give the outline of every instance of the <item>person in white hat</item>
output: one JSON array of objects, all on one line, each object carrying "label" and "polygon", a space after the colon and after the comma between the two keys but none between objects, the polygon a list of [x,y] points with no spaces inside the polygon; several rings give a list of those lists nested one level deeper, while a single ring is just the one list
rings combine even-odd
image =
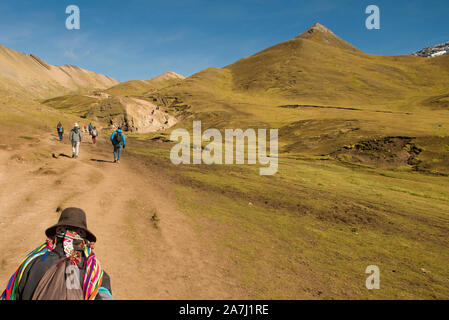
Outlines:
[{"label": "person in white hat", "polygon": [[71,130],[69,138],[72,143],[72,158],[78,158],[79,152],[79,147],[82,140],[82,134],[78,124],[76,123],[75,122],[74,128]]}]

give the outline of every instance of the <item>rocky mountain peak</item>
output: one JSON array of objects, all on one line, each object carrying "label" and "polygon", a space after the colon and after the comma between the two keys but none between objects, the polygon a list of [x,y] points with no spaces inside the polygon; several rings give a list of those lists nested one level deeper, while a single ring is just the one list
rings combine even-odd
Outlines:
[{"label": "rocky mountain peak", "polygon": [[434,57],[442,55],[447,54],[449,53],[449,42],[445,42],[447,43],[444,43],[433,46],[428,47],[413,53],[411,54],[415,56],[426,57]]},{"label": "rocky mountain peak", "polygon": [[304,38],[309,37],[317,32],[327,33],[333,35],[335,35],[332,31],[321,24],[317,22],[311,27],[297,37],[298,38]]}]

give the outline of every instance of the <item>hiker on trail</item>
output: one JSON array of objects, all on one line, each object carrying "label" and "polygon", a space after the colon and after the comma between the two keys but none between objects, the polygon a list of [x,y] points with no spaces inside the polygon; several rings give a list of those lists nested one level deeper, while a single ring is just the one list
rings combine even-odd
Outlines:
[{"label": "hiker on trail", "polygon": [[95,125],[92,129],[91,135],[92,137],[93,144],[96,144],[96,142],[98,135],[98,131]]},{"label": "hiker on trail", "polygon": [[92,133],[93,127],[92,123],[90,123],[88,129],[89,131],[89,133],[92,137]]},{"label": "hiker on trail", "polygon": [[75,122],[74,128],[71,130],[69,138],[72,143],[72,158],[78,158],[79,152],[79,147],[82,140],[82,134],[78,124],[76,123]]},{"label": "hiker on trail", "polygon": [[27,255],[9,281],[5,290],[1,296],[1,300],[113,300],[109,275],[102,268],[93,251],[96,238],[94,234],[87,229],[86,216],[85,212],[78,208],[66,208],[61,214],[58,223],[45,231],[47,238],[45,242]]},{"label": "hiker on trail", "polygon": [[120,161],[121,156],[122,148],[125,149],[126,145],[125,135],[123,133],[120,127],[115,131],[113,132],[110,139],[114,147],[114,163],[119,163]]},{"label": "hiker on trail", "polygon": [[63,141],[63,137],[64,129],[61,122],[59,122],[57,126],[57,130],[59,137],[60,141]]}]

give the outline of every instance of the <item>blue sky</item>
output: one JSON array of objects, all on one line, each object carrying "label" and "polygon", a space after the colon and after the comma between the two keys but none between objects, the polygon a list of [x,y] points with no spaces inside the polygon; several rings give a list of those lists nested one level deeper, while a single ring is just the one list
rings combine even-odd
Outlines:
[{"label": "blue sky", "polygon": [[[150,78],[167,71],[172,71],[189,76],[208,67],[222,67],[273,45],[293,38],[318,21],[335,32],[339,36],[364,51],[373,54],[408,54],[427,46],[449,41],[449,25],[447,15],[449,11],[449,1],[443,0],[292,0],[139,0],[68,0],[1,0],[0,5],[0,44],[22,52],[35,54],[54,65],[71,64],[110,76],[121,81]],[[372,3],[381,9],[381,30],[367,30],[365,26],[365,8]],[[73,4],[79,6],[81,13],[81,29],[69,31],[65,27],[66,7]]]}]

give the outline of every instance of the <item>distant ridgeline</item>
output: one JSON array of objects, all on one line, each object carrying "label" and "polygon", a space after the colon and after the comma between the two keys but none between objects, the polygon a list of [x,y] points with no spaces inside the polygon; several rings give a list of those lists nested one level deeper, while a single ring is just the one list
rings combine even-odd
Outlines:
[{"label": "distant ridgeline", "polygon": [[416,56],[425,57],[434,57],[442,55],[447,54],[449,53],[449,41],[445,43],[434,46],[428,47],[414,53],[412,55]]}]

